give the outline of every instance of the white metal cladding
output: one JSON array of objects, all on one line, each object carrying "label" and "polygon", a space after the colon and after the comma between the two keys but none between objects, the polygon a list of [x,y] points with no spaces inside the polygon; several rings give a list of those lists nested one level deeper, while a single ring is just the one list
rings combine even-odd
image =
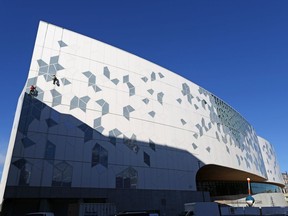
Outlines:
[{"label": "white metal cladding", "polygon": [[274,183],[279,183],[279,181],[282,185],[284,181],[281,172],[280,167],[276,159],[276,153],[273,147],[270,142],[261,137],[258,136],[259,143],[263,158],[264,163],[267,174],[267,182]]},{"label": "white metal cladding", "polygon": [[[40,22],[29,74],[25,89],[28,94],[30,85],[37,85],[38,95],[29,105],[23,102],[21,117],[25,113],[25,126],[18,129],[10,171],[8,185],[26,184],[33,186],[57,186],[115,188],[120,187],[152,189],[196,190],[195,178],[200,160],[202,165],[214,164],[249,172],[282,184],[278,168],[267,174],[264,159],[272,157],[271,161],[276,163],[275,154],[261,150],[257,136],[252,126],[237,112],[222,100],[201,87],[166,69],[129,53],[85,36],[44,22]],[[51,77],[56,74],[61,86],[53,85]]]}]

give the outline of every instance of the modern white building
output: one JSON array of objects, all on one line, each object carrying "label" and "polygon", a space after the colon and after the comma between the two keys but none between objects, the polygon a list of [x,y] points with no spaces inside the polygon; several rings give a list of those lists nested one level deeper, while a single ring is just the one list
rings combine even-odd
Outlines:
[{"label": "modern white building", "polygon": [[[281,189],[284,184],[273,146],[267,141],[257,136],[253,127],[234,109],[215,95],[190,81],[160,66],[139,57],[86,36],[44,22],[40,22],[27,82],[19,99],[2,177],[2,187],[0,193],[2,205],[2,214],[7,215],[23,215],[27,212],[36,211],[53,211],[56,215],[71,215],[80,203],[109,203],[116,206],[117,211],[138,210],[156,210],[162,215],[178,215],[184,208],[184,203],[199,201],[216,201],[232,205],[243,206],[248,192],[246,178],[251,178],[252,193],[256,200],[255,205],[261,206],[286,205]],[[38,93],[34,98],[29,94],[29,87],[36,84]],[[53,75],[57,76],[60,85],[53,84]]]}]

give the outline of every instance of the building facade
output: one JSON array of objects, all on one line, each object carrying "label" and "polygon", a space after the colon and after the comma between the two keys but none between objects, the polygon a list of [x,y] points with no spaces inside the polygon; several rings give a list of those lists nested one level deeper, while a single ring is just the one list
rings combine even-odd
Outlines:
[{"label": "building facade", "polygon": [[[257,205],[267,206],[271,205],[271,197],[277,205],[283,205],[281,189],[284,185],[282,177],[273,147],[269,142],[257,135],[253,127],[234,109],[215,95],[190,81],[162,67],[124,51],[88,37],[44,22],[40,22],[29,72],[26,84],[19,99],[2,177],[2,211],[7,215],[20,215],[25,212],[40,210],[52,210],[58,215],[72,215],[71,210],[81,203],[113,203],[118,211],[137,210],[156,210],[162,215],[178,215],[184,208],[184,203],[199,201],[222,200],[240,200],[237,205],[241,205],[241,201],[247,193],[247,177],[251,178],[254,191],[261,194]],[[31,85],[37,86],[37,95],[33,96],[29,95],[29,89]],[[53,75],[57,76],[60,85],[53,84]]]},{"label": "building facade", "polygon": [[284,194],[285,198],[285,199],[288,205],[288,176],[287,172],[283,173],[282,174],[285,186],[283,189]]}]

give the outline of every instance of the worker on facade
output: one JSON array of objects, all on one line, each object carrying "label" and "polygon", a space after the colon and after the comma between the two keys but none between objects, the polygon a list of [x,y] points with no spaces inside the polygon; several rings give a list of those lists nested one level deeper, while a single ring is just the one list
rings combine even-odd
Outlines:
[{"label": "worker on facade", "polygon": [[36,86],[32,85],[30,87],[30,92],[29,93],[30,95],[34,95],[36,91]]},{"label": "worker on facade", "polygon": [[56,75],[53,75],[52,81],[53,79],[53,85],[55,85],[56,83],[57,86],[61,85],[59,83],[58,77],[57,79]]}]

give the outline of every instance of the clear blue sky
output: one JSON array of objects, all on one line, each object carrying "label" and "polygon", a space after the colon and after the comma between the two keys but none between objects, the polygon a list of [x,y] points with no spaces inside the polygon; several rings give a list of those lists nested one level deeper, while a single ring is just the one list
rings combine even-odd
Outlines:
[{"label": "clear blue sky", "polygon": [[0,174],[2,169],[16,108],[17,100],[26,80],[30,65],[38,24],[42,20],[91,37],[130,52],[164,67],[186,78],[208,90],[224,100],[244,116],[254,127],[258,134],[269,141],[274,145],[282,171],[288,171],[288,59],[288,1],[284,0],[271,1],[259,0],[172,0],[78,0],[21,0],[17,1],[9,0],[0,0],[0,69],[1,73],[0,140]]}]

